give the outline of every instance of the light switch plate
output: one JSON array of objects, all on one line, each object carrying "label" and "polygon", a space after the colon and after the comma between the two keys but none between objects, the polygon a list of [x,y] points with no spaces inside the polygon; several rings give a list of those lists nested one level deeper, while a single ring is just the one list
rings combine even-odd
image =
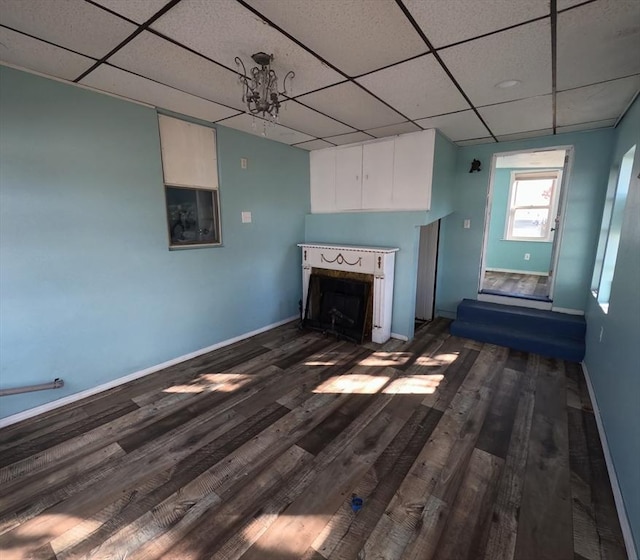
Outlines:
[{"label": "light switch plate", "polygon": [[464,229],[469,229],[470,227],[470,219],[465,219],[463,225]]},{"label": "light switch plate", "polygon": [[249,211],[244,211],[242,212],[241,213],[242,223],[251,223],[252,221],[252,213]]},{"label": "light switch plate", "polygon": [[247,158],[241,158],[241,168],[243,169],[247,169],[248,163],[248,162]]}]

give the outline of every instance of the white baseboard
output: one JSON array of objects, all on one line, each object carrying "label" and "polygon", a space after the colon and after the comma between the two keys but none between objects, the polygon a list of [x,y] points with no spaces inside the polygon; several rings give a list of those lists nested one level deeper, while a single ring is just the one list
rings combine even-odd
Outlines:
[{"label": "white baseboard", "polygon": [[513,297],[501,296],[490,294],[478,293],[477,300],[479,301],[495,303],[507,305],[545,310],[551,310],[552,306],[551,302]]},{"label": "white baseboard", "polygon": [[0,428],[16,423],[74,402],[156,372],[223,347],[248,338],[298,319],[298,316],[293,316],[232,338],[161,363],[132,373],[86,390],[76,393],[19,413],[0,419]]},{"label": "white baseboard", "polygon": [[617,476],[609,448],[607,439],[593,386],[588,371],[586,364],[582,362],[582,367],[593,409],[608,472],[611,484],[617,512],[629,560],[638,560],[638,556],[636,551],[630,524],[628,518]]},{"label": "white baseboard", "polygon": [[584,316],[585,314],[584,310],[574,309],[570,308],[556,307],[552,307],[552,311],[560,313],[568,314],[573,315]]},{"label": "white baseboard", "polygon": [[486,268],[485,271],[497,272],[501,272],[515,274],[537,275],[538,276],[548,276],[549,272],[547,271],[543,272],[539,271],[529,271],[513,269],[493,268]]},{"label": "white baseboard", "polygon": [[390,337],[396,339],[404,341],[408,341],[409,340],[407,336],[391,332],[390,335]]}]

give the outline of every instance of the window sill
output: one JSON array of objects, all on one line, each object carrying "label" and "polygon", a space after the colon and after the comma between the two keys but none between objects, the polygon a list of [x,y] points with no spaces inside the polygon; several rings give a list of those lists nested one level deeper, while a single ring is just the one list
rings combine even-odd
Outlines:
[{"label": "window sill", "polygon": [[548,239],[542,239],[522,238],[502,238],[501,241],[523,242],[544,243],[552,243],[552,240]]},{"label": "window sill", "polygon": [[200,244],[178,245],[171,245],[168,247],[169,251],[176,251],[196,249],[210,248],[223,247],[223,243],[211,243],[209,244]]}]

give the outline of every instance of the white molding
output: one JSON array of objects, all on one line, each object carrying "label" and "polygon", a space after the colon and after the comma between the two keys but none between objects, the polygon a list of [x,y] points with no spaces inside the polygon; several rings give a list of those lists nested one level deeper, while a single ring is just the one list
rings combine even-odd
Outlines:
[{"label": "white molding", "polygon": [[229,339],[147,368],[143,369],[94,387],[18,413],[4,418],[0,419],[0,428],[2,428],[71,403],[129,382],[215,350],[251,337],[300,318],[296,315]]},{"label": "white molding", "polygon": [[397,339],[403,341],[407,341],[409,340],[407,336],[391,332],[390,335],[391,338]]},{"label": "white molding", "polygon": [[572,315],[584,316],[585,314],[584,310],[570,308],[558,307],[552,307],[552,311],[556,312],[561,313]]},{"label": "white molding", "polygon": [[610,451],[595,393],[586,364],[583,361],[581,364],[588,390],[600,438],[611,485],[617,512],[629,560],[638,560],[638,556],[636,551],[632,533],[617,475]]},{"label": "white molding", "polygon": [[548,271],[544,272],[530,271],[512,269],[496,268],[490,267],[485,268],[486,271],[512,273],[529,275],[548,276]]},{"label": "white molding", "polygon": [[513,297],[500,296],[491,294],[478,293],[477,300],[481,301],[513,306],[546,310],[551,310],[553,306],[551,302]]}]

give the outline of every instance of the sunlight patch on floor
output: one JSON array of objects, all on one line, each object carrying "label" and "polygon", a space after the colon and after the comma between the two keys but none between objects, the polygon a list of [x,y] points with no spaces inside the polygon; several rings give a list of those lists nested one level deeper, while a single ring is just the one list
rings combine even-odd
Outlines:
[{"label": "sunlight patch on floor", "polygon": [[432,375],[410,375],[401,377],[392,381],[382,392],[385,394],[433,394],[437,389],[444,376],[437,374]]},{"label": "sunlight patch on floor", "polygon": [[390,377],[384,375],[380,376],[361,374],[354,374],[350,375],[340,376],[333,377],[324,382],[313,390],[314,393],[346,393],[369,394],[376,394],[389,382]]},{"label": "sunlight patch on floor", "polygon": [[438,367],[451,364],[453,362],[458,358],[459,352],[454,352],[450,353],[445,353],[437,354],[434,356],[421,356],[416,359],[415,364],[420,366],[433,367]]},{"label": "sunlight patch on floor", "polygon": [[166,393],[191,393],[216,392],[233,392],[243,385],[254,376],[243,374],[219,373],[217,374],[203,374],[198,377],[195,382],[188,384],[170,386],[162,391]]},{"label": "sunlight patch on floor", "polygon": [[359,365],[373,367],[391,367],[403,365],[412,357],[412,353],[408,352],[376,352],[359,362]]}]

